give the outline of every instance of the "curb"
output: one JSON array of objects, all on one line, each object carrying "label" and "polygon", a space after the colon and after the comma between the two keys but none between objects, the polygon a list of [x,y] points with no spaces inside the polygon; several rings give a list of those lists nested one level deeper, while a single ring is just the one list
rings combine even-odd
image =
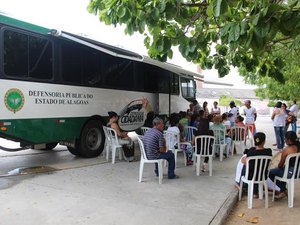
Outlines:
[{"label": "curb", "polygon": [[209,224],[212,225],[220,225],[224,224],[229,214],[235,206],[238,200],[238,195],[239,193],[237,189],[235,188],[234,188],[229,195],[220,208],[214,217]]}]

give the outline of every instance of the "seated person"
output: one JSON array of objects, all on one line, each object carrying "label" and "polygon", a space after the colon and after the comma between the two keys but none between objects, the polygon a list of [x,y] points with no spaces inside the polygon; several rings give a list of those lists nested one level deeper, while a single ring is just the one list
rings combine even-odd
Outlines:
[{"label": "seated person", "polygon": [[[195,145],[195,137],[201,135],[207,135],[214,136],[214,134],[212,130],[209,130],[209,120],[204,118],[202,118],[198,125],[197,129],[194,133],[192,140],[192,145]],[[207,165],[209,158],[207,157],[205,157],[204,162],[202,168],[202,172],[205,172],[206,170]],[[212,146],[210,146],[210,151],[212,151]],[[199,146],[201,145],[197,143]],[[199,152],[198,149],[197,152]]]},{"label": "seated person", "polygon": [[[236,170],[236,177],[235,179],[236,185],[239,189],[239,187],[241,176],[245,175],[245,169],[246,159],[247,157],[256,156],[263,156],[261,155],[268,156],[272,156],[272,151],[270,148],[266,148],[264,147],[266,138],[265,134],[261,132],[257,132],[254,137],[254,141],[255,147],[252,147],[248,150],[247,148],[244,152],[244,154],[238,163]],[[254,169],[254,164],[250,161],[249,170],[249,175],[248,179],[250,179],[253,177]],[[256,183],[254,186],[254,197],[257,198],[258,196],[258,186]]]},{"label": "seated person", "polygon": [[[227,155],[226,153],[228,148],[230,151],[231,142],[232,142],[230,137],[226,136],[225,136],[225,141],[223,138],[222,140],[225,131],[226,132],[226,128],[224,124],[222,124],[222,116],[220,115],[216,115],[213,119],[213,123],[210,127],[210,130],[216,129],[220,129],[224,130],[224,133],[222,130],[220,133],[221,136],[220,141],[221,143],[225,143],[226,144],[226,148],[223,154],[225,157],[226,159]],[[220,150],[221,149],[217,148],[215,153],[217,158],[218,156],[219,158],[220,151]],[[218,138],[219,140],[219,137],[215,137]],[[225,134],[226,135],[226,133]]]},{"label": "seated person", "polygon": [[118,120],[118,116],[116,112],[111,111],[109,112],[108,113],[109,117],[109,121],[107,124],[108,127],[110,127],[116,131],[118,138],[119,142],[122,146],[125,160],[129,161],[129,162],[133,161],[134,157],[134,144],[130,137],[128,136],[127,132],[122,132],[117,122]]},{"label": "seated person", "polygon": [[[165,140],[163,134],[164,124],[162,119],[158,118],[154,118],[153,121],[153,128],[151,128],[144,134],[143,141],[144,146],[146,154],[148,159],[166,159],[168,162],[168,179],[173,179],[180,178],[174,173],[175,167],[175,160],[174,155],[171,151],[167,151],[166,146]],[[156,162],[155,167],[155,173],[158,177],[158,166]]]},{"label": "seated person", "polygon": [[[285,169],[285,162],[287,155],[295,153],[300,152],[300,144],[298,140],[297,142],[297,137],[296,133],[292,131],[288,131],[285,135],[285,143],[288,145],[283,150],[281,154],[281,158],[277,168],[270,169],[269,178],[274,182],[275,175],[276,176],[282,177]],[[286,183],[280,181],[276,181],[276,185],[280,188],[280,193],[274,197],[278,200],[279,200],[287,196]],[[289,165],[289,173],[290,177],[292,175],[295,164],[295,160],[290,160]]]},{"label": "seated person", "polygon": [[177,143],[177,140],[173,140],[172,143],[167,143],[169,147],[171,145],[176,146],[179,144],[180,144],[180,149],[184,150],[185,153],[187,157],[187,165],[193,165],[192,156],[193,158],[193,148],[190,142],[185,142],[184,137],[183,137],[179,127],[180,127],[179,120],[180,118],[178,114],[172,114],[170,120],[170,127],[168,127],[167,131],[170,131],[176,133],[180,135],[180,142],[184,142],[185,143]]}]

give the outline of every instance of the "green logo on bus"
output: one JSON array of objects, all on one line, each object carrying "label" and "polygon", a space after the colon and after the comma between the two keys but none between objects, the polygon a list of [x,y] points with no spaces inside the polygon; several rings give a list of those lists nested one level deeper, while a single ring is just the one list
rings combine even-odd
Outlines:
[{"label": "green logo on bus", "polygon": [[4,102],[5,100],[5,104],[7,108],[7,109],[15,113],[20,110],[21,110],[24,105],[25,99],[23,94],[20,89],[15,88],[11,88],[13,89],[10,89],[6,92]]}]

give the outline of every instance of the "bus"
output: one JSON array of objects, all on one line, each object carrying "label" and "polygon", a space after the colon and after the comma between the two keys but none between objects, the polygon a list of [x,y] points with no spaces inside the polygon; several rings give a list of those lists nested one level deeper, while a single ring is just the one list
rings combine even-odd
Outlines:
[{"label": "bus", "polygon": [[172,64],[160,62],[134,52],[113,46],[79,35],[53,29],[49,29],[1,14],[0,16],[0,137],[12,141],[20,143],[20,148],[45,149],[53,149],[58,144],[65,145],[72,154],[84,157],[96,157],[103,151],[105,140],[102,126],[106,124],[108,116],[107,111],[115,111],[120,114],[118,123],[123,131],[134,131],[143,125],[147,112],[152,111],[159,116],[167,116],[171,113],[187,109],[190,103],[196,96],[196,79],[204,79],[197,73],[191,72]]}]

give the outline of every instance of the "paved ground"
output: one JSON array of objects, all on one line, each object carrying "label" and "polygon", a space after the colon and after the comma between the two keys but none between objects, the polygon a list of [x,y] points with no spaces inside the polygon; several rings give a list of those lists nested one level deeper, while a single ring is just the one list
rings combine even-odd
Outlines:
[{"label": "paved ground", "polygon": [[[236,164],[241,155],[233,156],[221,162],[214,160],[213,165],[213,176],[209,177],[207,173],[197,177],[193,167],[184,167],[183,158],[179,156],[178,167],[176,172],[181,178],[177,180],[169,180],[164,177],[162,186],[158,184],[158,179],[153,176],[153,165],[146,165],[142,183],[138,183],[138,176],[139,162],[128,163],[123,161],[115,164],[107,163],[103,157],[84,160],[71,156],[66,151],[56,151],[47,153],[44,160],[50,162],[46,165],[57,170],[52,172],[19,176],[0,177],[0,225],[15,225],[19,224],[26,225],[87,224],[92,225],[97,224],[111,225],[115,224],[146,225],[167,225],[222,224],[230,211],[235,205],[237,191],[233,185]],[[258,216],[258,224],[268,224],[267,218],[274,218],[273,224],[297,224],[293,221],[299,221],[298,215],[300,200],[297,193],[294,209],[287,209],[287,198],[279,202],[270,203],[270,209],[264,209],[263,204],[260,200],[254,200],[254,209],[250,210],[245,207],[246,197],[239,203],[229,218],[227,224],[246,224],[249,217]],[[269,118],[260,118],[257,125],[258,131],[264,131],[267,135],[267,146],[271,146],[274,141],[274,136]],[[43,159],[36,159],[40,156],[35,155],[31,157],[21,154],[14,159],[21,165],[36,165]],[[1,175],[8,172],[7,168],[12,166],[7,157],[1,157],[0,170]],[[81,166],[77,168],[68,166],[77,162],[81,162]],[[236,216],[241,212],[245,214],[242,218]],[[67,158],[66,162],[58,162],[62,158]],[[286,218],[279,213],[284,212]]]}]

